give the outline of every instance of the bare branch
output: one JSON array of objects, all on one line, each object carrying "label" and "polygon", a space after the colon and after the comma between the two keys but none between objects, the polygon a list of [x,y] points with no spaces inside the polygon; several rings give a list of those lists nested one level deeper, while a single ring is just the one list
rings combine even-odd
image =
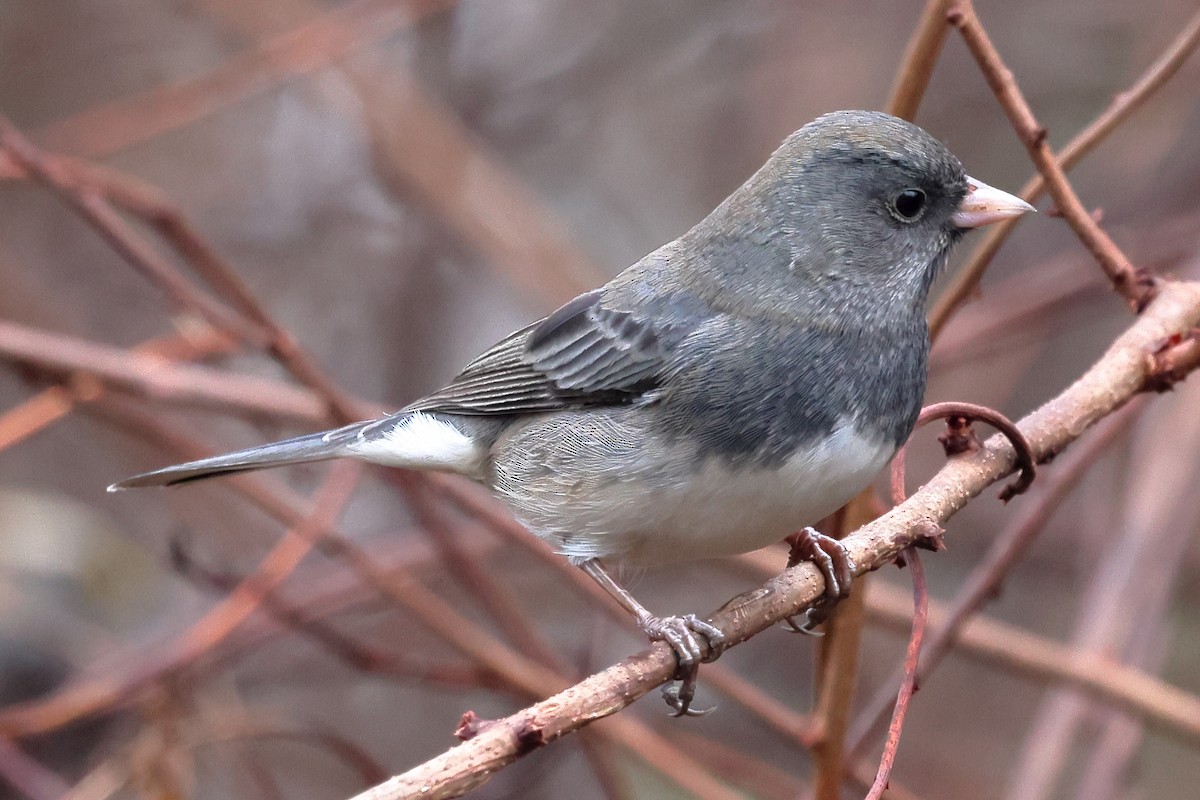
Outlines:
[{"label": "bare branch", "polygon": [[[1069,170],[1098,145],[1174,75],[1200,44],[1200,12],[1196,12],[1180,33],[1131,87],[1115,95],[1111,103],[1056,155],[1062,170]],[[1015,219],[995,225],[985,234],[934,305],[929,315],[930,333],[936,338],[952,314],[975,292],[984,273],[998,251],[1020,221]],[[1041,174],[1035,174],[1021,189],[1020,196],[1028,202],[1035,203],[1046,189],[1046,182]]]},{"label": "bare branch", "polygon": [[1101,228],[1079,199],[1067,179],[1063,168],[1051,150],[1047,140],[1047,131],[1037,120],[1008,68],[1004,63],[978,18],[970,0],[957,0],[947,17],[958,29],[1042,177],[1057,207],[1072,229],[1108,276],[1114,287],[1135,310],[1141,311],[1157,291],[1157,280],[1144,269],[1135,268],[1117,245]]},{"label": "bare branch", "polygon": [[243,412],[315,424],[325,420],[325,404],[312,392],[271,379],[231,373],[209,367],[175,363],[167,357],[154,353],[132,351],[31,328],[16,323],[0,320],[0,359],[15,361],[49,373],[91,376],[110,386],[161,401]]},{"label": "bare branch", "polygon": [[[991,618],[978,616],[963,625],[955,643],[955,653],[991,669],[997,669],[1042,682],[1048,681],[1079,689],[1092,696],[1135,715],[1150,727],[1195,746],[1200,744],[1200,697],[1171,685],[1146,672],[1106,656],[1084,652]],[[907,630],[911,622],[911,600],[903,590],[877,580],[868,609],[869,619],[883,623],[899,632]],[[934,603],[930,611],[931,624],[942,628],[948,621],[947,610],[943,605]]]},{"label": "bare branch", "polygon": [[917,27],[909,41],[892,87],[886,107],[889,113],[910,121],[914,118],[942,49],[948,30],[946,17],[951,0],[927,0]]}]

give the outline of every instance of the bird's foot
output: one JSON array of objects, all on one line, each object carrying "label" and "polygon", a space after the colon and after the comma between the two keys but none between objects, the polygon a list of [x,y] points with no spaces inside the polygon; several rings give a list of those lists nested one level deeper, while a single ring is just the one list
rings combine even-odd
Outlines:
[{"label": "bird's foot", "polygon": [[789,568],[804,561],[812,562],[822,574],[825,584],[824,596],[806,611],[802,622],[798,622],[794,616],[783,621],[792,631],[817,636],[823,635],[815,629],[828,618],[837,602],[849,594],[855,570],[855,566],[845,546],[838,540],[822,534],[809,526],[792,537],[792,547],[788,561]]},{"label": "bird's foot", "polygon": [[679,666],[674,682],[663,688],[663,698],[674,711],[673,716],[703,716],[714,710],[716,706],[705,709],[692,709],[700,663],[705,659],[699,637],[703,637],[708,645],[708,661],[713,660],[719,656],[725,645],[725,637],[722,631],[694,614],[680,616],[662,617],[649,616],[640,621],[640,626],[650,639],[666,641],[675,651]]}]

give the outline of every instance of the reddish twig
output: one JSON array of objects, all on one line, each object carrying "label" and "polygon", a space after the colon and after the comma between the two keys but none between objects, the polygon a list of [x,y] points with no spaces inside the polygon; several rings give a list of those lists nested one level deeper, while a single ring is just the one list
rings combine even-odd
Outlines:
[{"label": "reddish twig", "polygon": [[888,113],[909,120],[913,120],[939,58],[948,30],[946,16],[951,0],[927,0],[916,28],[910,38],[892,86],[886,106]]},{"label": "reddish twig", "polygon": [[[972,420],[984,421],[1002,433],[1013,446],[1020,475],[1018,479],[1007,485],[998,497],[1005,502],[1028,489],[1036,475],[1035,457],[1029,443],[1018,427],[1000,412],[981,405],[959,402],[944,402],[927,406],[921,410],[914,431],[934,419],[947,419],[947,431],[938,437],[945,450],[947,457],[976,452],[982,447],[971,426]],[[899,505],[905,499],[905,448],[901,448],[891,465],[891,491],[894,505]]]},{"label": "reddish twig", "polygon": [[[320,618],[312,617],[299,607],[280,598],[276,591],[264,596],[261,602],[262,610],[282,626],[311,641],[331,655],[354,669],[369,673],[459,688],[487,686],[493,683],[485,672],[477,668],[452,664],[418,663],[395,653],[389,653],[372,645],[360,643]],[[198,562],[182,539],[177,536],[171,540],[171,562],[176,571],[196,584],[225,593],[233,591],[248,578],[214,570]],[[323,608],[324,615],[331,613],[329,609]]]},{"label": "reddish twig", "polygon": [[122,258],[167,295],[179,310],[193,311],[214,327],[231,333],[249,342],[261,342],[261,332],[206,293],[199,290],[125,221],[104,196],[78,180],[72,173],[28,141],[6,117],[0,114],[0,147],[29,175],[49,188],[66,204],[77,212]]},{"label": "reddish twig", "polygon": [[[107,391],[99,382],[79,375],[72,375],[69,386],[54,386],[44,390],[0,415],[0,450],[4,450],[65,417],[73,411],[80,400],[94,399]],[[207,328],[201,333],[193,333],[156,339],[134,348],[129,352],[135,356],[169,360],[195,360],[212,355],[229,353],[235,345],[229,337]]]},{"label": "reddish twig", "polygon": [[[1061,169],[1069,170],[1088,154],[1174,75],[1200,44],[1200,12],[1196,12],[1180,33],[1136,81],[1127,89],[1116,94],[1110,104],[1087,126],[1077,134],[1056,156]],[[931,334],[936,338],[950,317],[976,290],[989,264],[1018,223],[1018,218],[994,225],[976,246],[962,267],[957,271],[950,284],[934,304],[929,316]],[[1041,173],[1035,175],[1021,188],[1020,197],[1031,203],[1037,202],[1047,186]]]},{"label": "reddish twig", "polygon": [[0,736],[0,778],[14,789],[32,800],[56,800],[68,794],[70,787],[63,778],[40,763],[6,737]]},{"label": "reddish twig", "polygon": [[711,765],[715,772],[755,797],[790,800],[801,794],[804,788],[800,780],[788,772],[752,754],[711,737],[698,734],[681,726],[676,726],[670,733],[688,752],[693,753],[705,763]]},{"label": "reddish twig", "polygon": [[[925,681],[950,651],[962,628],[988,601],[996,596],[1003,581],[1044,528],[1046,523],[1103,452],[1122,436],[1137,417],[1144,403],[1135,401],[1097,426],[1095,434],[1068,452],[1065,458],[1055,461],[1052,473],[1040,483],[1041,494],[1023,509],[1023,514],[995,538],[987,553],[968,577],[924,647],[917,680]],[[847,751],[853,755],[860,754],[870,735],[884,720],[895,699],[885,686],[871,700],[855,722],[847,744]],[[901,664],[893,673],[894,679],[888,686],[903,680],[905,667]]]},{"label": "reddish twig", "polygon": [[[955,654],[987,668],[1013,674],[1041,686],[1048,683],[1079,689],[1094,698],[1135,715],[1149,726],[1193,748],[1200,747],[1200,696],[1171,685],[1152,675],[1102,654],[1081,652],[1070,646],[982,615],[976,615],[962,627],[955,642]],[[911,601],[906,592],[877,580],[867,606],[869,619],[900,632],[908,630],[911,624]],[[941,627],[944,623],[946,610],[931,601],[930,614],[931,624]]]},{"label": "reddish twig", "polygon": [[27,172],[53,189],[67,204],[79,212],[108,243],[145,277],[160,287],[180,308],[196,312],[216,328],[234,333],[247,342],[264,348],[299,381],[314,390],[328,405],[331,418],[345,423],[373,416],[379,409],[354,400],[341,391],[302,349],[292,335],[274,321],[229,264],[197,236],[180,213],[159,198],[143,194],[125,184],[121,197],[129,209],[148,215],[146,220],[161,230],[177,251],[189,259],[200,276],[238,312],[204,293],[124,221],[103,193],[112,188],[106,184],[94,185],[66,165],[70,162],[58,160],[36,148],[0,115],[0,143]]},{"label": "reddish twig", "polygon": [[127,350],[36,329],[0,319],[0,358],[15,361],[45,372],[94,378],[104,385],[161,401],[288,420],[316,423],[324,420],[324,402],[312,392],[269,379],[234,374],[208,367],[174,363],[175,359],[160,354],[159,348]]},{"label": "reddish twig", "polygon": [[[813,800],[838,800],[842,795],[842,786],[847,772],[844,743],[852,712],[852,703],[858,676],[860,643],[865,617],[866,587],[856,584],[850,595],[838,604],[825,625],[825,635],[819,643],[818,671],[819,691],[814,716],[817,722],[819,736],[813,740],[814,779]],[[850,532],[873,520],[877,515],[873,507],[873,489],[867,489],[862,492],[835,515],[835,522],[829,534],[840,539]],[[794,553],[789,556],[789,566],[794,564]]]},{"label": "reddish twig", "polygon": [[912,696],[917,690],[917,671],[922,643],[927,625],[929,597],[923,568],[915,548],[910,546],[901,556],[911,572],[913,584],[913,612],[912,631],[905,657],[905,677],[897,696],[895,708],[877,775],[865,800],[879,800],[888,786],[888,779],[897,753],[903,725]]},{"label": "reddish twig", "polygon": [[326,528],[350,496],[362,467],[351,461],[338,466],[324,486],[311,516],[296,514],[290,519],[295,526],[273,547],[254,573],[231,594],[164,649],[162,657],[148,658],[144,652],[131,657],[119,680],[82,681],[69,685],[47,698],[8,707],[0,712],[0,729],[6,735],[20,735],[53,729],[118,705],[146,686],[191,665],[229,635],[259,607],[264,596],[286,578],[312,547],[314,531]]},{"label": "reddish twig", "polygon": [[[563,224],[538,199],[458,118],[450,108],[424,90],[415,77],[389,72],[386,82],[387,90],[382,92],[380,82],[350,74],[361,96],[382,178],[406,198],[414,192],[447,228],[477,252],[500,277],[551,308],[603,282],[611,271],[594,264],[572,241]],[[467,195],[475,200],[464,204]]]},{"label": "reddish twig", "polygon": [[189,748],[195,748],[234,741],[271,740],[291,741],[307,745],[326,753],[352,769],[364,783],[370,783],[378,780],[387,773],[380,763],[364,748],[335,731],[311,725],[303,728],[262,721],[260,713],[250,717],[234,721],[222,721],[215,730],[206,730],[190,738],[186,743]]},{"label": "reddish twig", "polygon": [[476,559],[460,542],[461,537],[479,533],[482,525],[461,522],[451,518],[445,505],[437,503],[434,494],[412,484],[409,473],[387,471],[385,477],[400,489],[420,525],[428,532],[444,563],[457,577],[461,585],[476,597],[479,607],[492,618],[517,646],[520,651],[537,659],[547,666],[565,675],[571,675],[574,671],[536,630],[531,621],[531,614],[519,604],[511,592],[500,584],[489,570]]},{"label": "reddish twig", "polygon": [[956,0],[947,18],[958,29],[1038,170],[1045,180],[1047,189],[1068,224],[1104,271],[1115,288],[1137,312],[1143,310],[1157,292],[1159,282],[1146,270],[1134,267],[1116,244],[1100,227],[1075,193],[1047,142],[1047,131],[1038,122],[1008,68],[1004,63],[974,11],[972,0]]}]

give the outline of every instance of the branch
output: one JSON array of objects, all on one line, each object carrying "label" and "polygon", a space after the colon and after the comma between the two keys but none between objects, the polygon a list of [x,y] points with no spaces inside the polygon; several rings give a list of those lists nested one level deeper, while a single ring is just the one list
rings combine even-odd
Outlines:
[{"label": "branch", "polygon": [[[1085,128],[1076,135],[1056,156],[1062,170],[1069,170],[1098,145],[1176,73],[1200,43],[1200,12],[1197,12],[1180,33],[1130,88],[1116,94],[1110,104]],[[1017,218],[996,225],[984,235],[935,304],[929,315],[930,334],[936,339],[951,315],[975,292],[984,273],[994,257],[1018,223]],[[1036,174],[1021,188],[1020,197],[1034,204],[1047,188],[1042,174]]]},{"label": "branch", "polygon": [[46,372],[88,376],[99,380],[102,384],[159,401],[242,412],[271,418],[316,424],[325,421],[325,403],[312,392],[273,379],[237,374],[209,367],[177,363],[170,356],[144,350],[127,350],[0,320],[0,360],[14,361]]},{"label": "branch", "polygon": [[913,584],[913,612],[912,631],[904,660],[905,676],[898,694],[892,719],[878,772],[866,800],[879,800],[888,786],[888,781],[895,759],[904,722],[911,699],[918,688],[917,673],[921,649],[927,626],[929,598],[924,572],[916,547],[908,547],[902,554],[903,561],[910,568]]},{"label": "branch", "polygon": [[[1021,512],[1004,531],[995,537],[987,553],[966,579],[945,613],[938,614],[943,621],[932,633],[925,644],[917,678],[922,683],[935,670],[957,641],[962,628],[985,604],[999,593],[1002,582],[1043,529],[1051,515],[1108,447],[1125,432],[1140,410],[1141,403],[1134,401],[1099,425],[1091,437],[1056,463],[1039,484],[1037,494],[1024,503]],[[894,692],[889,688],[904,679],[904,666],[900,665],[861,712],[847,744],[848,753],[858,754],[872,733],[885,719],[894,702]]]},{"label": "branch", "polygon": [[1134,267],[1122,251],[1093,218],[1073,190],[1066,177],[1064,170],[1047,143],[1047,131],[1037,120],[1014,79],[1011,71],[1004,63],[978,18],[970,0],[957,0],[947,19],[957,28],[980,67],[989,85],[1046,183],[1046,187],[1063,217],[1109,278],[1115,288],[1135,310],[1141,311],[1157,292],[1157,280],[1144,269]]},{"label": "branch", "polygon": [[[669,646],[660,643],[516,714],[493,723],[473,739],[358,796],[358,800],[392,800],[405,797],[442,798],[456,796],[483,783],[498,770],[551,741],[620,710],[671,678],[677,666]],[[1060,452],[1091,426],[1141,392],[1147,381],[1147,354],[1171,336],[1189,331],[1200,319],[1200,283],[1167,284],[1141,317],[1082,378],[1018,424],[1039,461]],[[1012,471],[1016,456],[1004,436],[991,437],[980,452],[950,462],[908,501],[844,540],[860,575],[890,563],[901,550],[953,516],[982,491]],[[808,563],[790,569],[753,591],[734,599],[710,618],[734,645],[800,612],[819,597],[824,589],[817,569]]]},{"label": "branch", "polygon": [[[1190,746],[1200,745],[1200,697],[1170,684],[1153,675],[1108,656],[1083,651],[989,617],[977,616],[961,626],[954,644],[956,655],[991,669],[1004,671],[1041,683],[1052,683],[1074,688],[1134,715],[1148,726]],[[911,599],[904,590],[882,581],[875,581],[868,609],[869,620],[906,633],[911,623]],[[930,623],[940,628],[948,625],[952,609],[945,604],[931,603]]]},{"label": "branch", "polygon": [[915,116],[941,52],[948,30],[946,15],[949,9],[950,0],[927,0],[917,26],[908,43],[890,93],[886,108],[892,115],[912,121]]}]

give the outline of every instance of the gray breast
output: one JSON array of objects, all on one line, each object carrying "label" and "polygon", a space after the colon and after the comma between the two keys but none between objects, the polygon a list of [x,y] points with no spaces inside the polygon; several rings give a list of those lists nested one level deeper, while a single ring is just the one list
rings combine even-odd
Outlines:
[{"label": "gray breast", "polygon": [[908,327],[869,331],[828,327],[787,328],[775,323],[725,318],[688,339],[661,399],[663,435],[674,440],[697,439],[702,452],[735,465],[766,466],[781,464],[802,444],[822,440],[848,419],[860,430],[898,447],[911,432],[925,391],[928,339],[922,319]]}]

